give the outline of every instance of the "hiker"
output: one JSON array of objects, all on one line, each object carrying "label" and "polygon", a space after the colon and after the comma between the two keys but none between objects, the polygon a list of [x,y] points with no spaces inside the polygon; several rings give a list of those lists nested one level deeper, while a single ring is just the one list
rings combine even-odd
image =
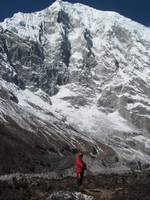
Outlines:
[{"label": "hiker", "polygon": [[77,156],[75,165],[76,165],[77,180],[77,183],[80,187],[82,184],[83,179],[85,168],[86,170],[86,165],[83,160],[83,154],[82,153],[78,153]]}]

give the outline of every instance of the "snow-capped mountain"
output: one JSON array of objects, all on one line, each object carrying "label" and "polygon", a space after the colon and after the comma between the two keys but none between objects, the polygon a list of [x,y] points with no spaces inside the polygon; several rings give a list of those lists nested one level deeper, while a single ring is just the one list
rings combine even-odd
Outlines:
[{"label": "snow-capped mountain", "polygon": [[[6,19],[0,25],[0,74],[1,78],[0,83],[0,102],[0,124],[3,131],[1,136],[4,147],[8,146],[14,142],[18,148],[11,147],[16,154],[17,160],[13,161],[9,158],[7,151],[6,156],[11,164],[14,163],[14,170],[18,162],[21,167],[16,169],[29,171],[32,163],[32,171],[52,170],[56,168],[56,165],[66,169],[73,166],[74,156],[77,149],[81,149],[86,154],[85,158],[89,164],[90,170],[99,172],[106,168],[121,169],[135,168],[141,169],[149,166],[150,160],[149,154],[150,150],[150,75],[150,29],[144,26],[113,12],[99,11],[81,4],[73,4],[61,1],[57,1],[46,9],[35,13],[17,13],[12,18]],[[68,167],[66,157],[69,153],[70,157],[70,164]],[[23,147],[23,153],[18,155],[18,149],[21,149],[21,143]],[[25,161],[29,165],[22,167]],[[5,139],[4,132],[7,136],[7,140]],[[29,152],[27,147],[31,148]],[[94,162],[94,166],[90,164]]]}]

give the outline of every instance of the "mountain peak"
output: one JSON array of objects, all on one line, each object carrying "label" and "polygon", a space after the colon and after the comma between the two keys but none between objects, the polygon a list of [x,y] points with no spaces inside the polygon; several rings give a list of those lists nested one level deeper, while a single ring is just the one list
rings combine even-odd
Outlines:
[{"label": "mountain peak", "polygon": [[64,2],[62,0],[57,0],[51,5],[60,5]]},{"label": "mountain peak", "polygon": [[48,7],[50,8],[59,7],[59,8],[63,6],[64,3],[68,3],[66,2],[65,2],[62,0],[56,0],[53,4]]},{"label": "mountain peak", "polygon": [[[47,155],[53,155],[62,151],[61,146],[55,149],[57,139],[59,135],[68,142],[70,137],[72,145],[79,137],[81,144],[86,144],[82,141],[84,137],[93,143],[86,146],[88,154],[93,151],[93,147],[96,148],[97,158],[104,158],[101,155],[103,148],[95,147],[95,141],[104,142],[113,148],[120,157],[120,162],[127,160],[127,165],[133,162],[134,156],[136,166],[137,161],[143,163],[150,162],[150,141],[149,137],[150,127],[149,123],[150,115],[149,101],[150,75],[149,63],[150,59],[150,30],[147,28],[114,12],[100,11],[81,4],[73,4],[68,2],[57,0],[49,8],[33,13],[19,13],[1,23],[4,31],[0,31],[0,78],[6,80],[5,85],[7,93],[0,90],[0,96],[7,102],[0,107],[0,121],[7,121],[13,125],[18,123],[18,134],[21,126],[23,131],[27,129],[38,137],[41,133],[41,144],[44,140],[47,146],[47,136],[52,134],[52,153]],[[114,154],[104,147],[113,157],[116,161]],[[11,85],[7,82],[15,83],[17,87]],[[56,131],[56,140],[54,140],[54,135]],[[100,150],[100,157],[98,153]],[[65,144],[62,145],[66,148]]]},{"label": "mountain peak", "polygon": [[54,2],[61,3],[64,1],[62,0],[57,0]]}]

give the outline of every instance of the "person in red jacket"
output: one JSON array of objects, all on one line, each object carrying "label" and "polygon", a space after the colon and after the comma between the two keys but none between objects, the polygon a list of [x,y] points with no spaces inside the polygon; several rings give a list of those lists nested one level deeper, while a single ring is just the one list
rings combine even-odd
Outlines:
[{"label": "person in red jacket", "polygon": [[77,156],[75,165],[76,165],[77,180],[78,185],[81,186],[82,184],[84,172],[86,168],[86,165],[84,161],[83,160],[83,154],[82,153],[78,153]]}]

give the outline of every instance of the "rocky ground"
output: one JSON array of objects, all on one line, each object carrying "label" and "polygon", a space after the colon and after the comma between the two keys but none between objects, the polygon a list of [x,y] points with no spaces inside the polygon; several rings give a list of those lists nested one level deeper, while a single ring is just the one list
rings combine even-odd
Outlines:
[{"label": "rocky ground", "polygon": [[62,179],[51,179],[47,176],[29,175],[21,175],[5,176],[7,177],[1,176],[0,179],[0,200],[61,200],[105,200],[150,200],[150,187],[149,189],[150,181],[150,172],[146,172],[144,173],[136,173],[119,175],[113,174],[106,175],[88,176],[84,177],[84,184],[79,188],[77,187],[75,178],[71,177],[67,177]]}]

